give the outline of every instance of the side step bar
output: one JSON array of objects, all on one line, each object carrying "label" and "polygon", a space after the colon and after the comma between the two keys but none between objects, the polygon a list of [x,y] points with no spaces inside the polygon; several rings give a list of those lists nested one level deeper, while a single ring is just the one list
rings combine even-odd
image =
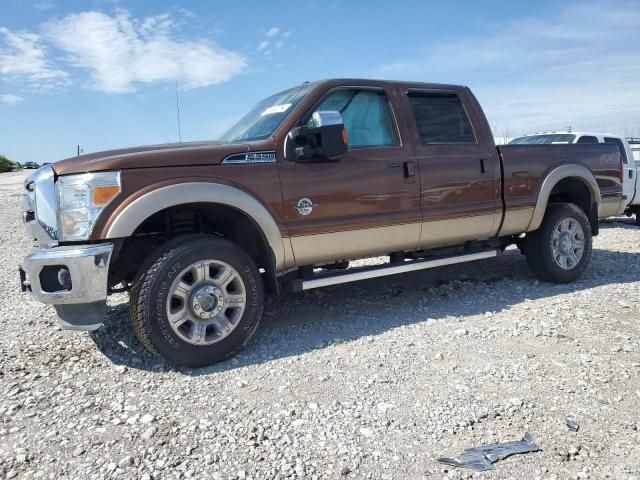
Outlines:
[{"label": "side step bar", "polygon": [[298,292],[326,286],[385,276],[443,266],[457,264],[496,257],[500,254],[500,249],[493,249],[479,251],[474,253],[443,257],[432,259],[425,259],[405,261],[404,263],[389,263],[371,267],[354,268],[352,272],[348,270],[337,274],[319,274],[307,279],[296,279],[291,282],[294,291]]}]

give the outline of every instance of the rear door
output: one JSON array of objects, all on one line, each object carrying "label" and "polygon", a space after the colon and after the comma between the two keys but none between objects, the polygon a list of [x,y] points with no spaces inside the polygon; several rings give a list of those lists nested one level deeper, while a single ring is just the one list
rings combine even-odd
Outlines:
[{"label": "rear door", "polygon": [[482,126],[487,121],[472,108],[473,102],[467,89],[449,90],[407,88],[404,95],[414,128],[414,152],[419,166],[421,183],[420,188],[423,223],[419,244],[421,248],[459,243],[468,240],[480,240],[489,238],[497,233],[502,213],[499,160],[493,148],[494,142]]},{"label": "rear door", "polygon": [[398,127],[391,99],[394,90],[385,83],[378,86],[332,87],[297,123],[306,124],[314,111],[341,111],[348,138],[349,150],[336,161],[296,162],[283,160],[279,165],[285,214],[296,264],[303,265],[415,249],[419,238],[422,217],[420,209],[418,172],[411,147],[405,143]]}]

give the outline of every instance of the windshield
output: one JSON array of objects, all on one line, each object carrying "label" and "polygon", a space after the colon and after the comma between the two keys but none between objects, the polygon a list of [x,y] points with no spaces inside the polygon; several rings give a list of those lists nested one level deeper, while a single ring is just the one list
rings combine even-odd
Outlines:
[{"label": "windshield", "polygon": [[548,134],[544,135],[535,135],[527,136],[516,138],[508,144],[545,144],[562,143],[566,144],[571,143],[575,140],[576,136],[571,134]]},{"label": "windshield", "polygon": [[275,94],[260,102],[256,105],[243,117],[221,137],[221,141],[234,142],[265,139],[273,134],[290,112],[309,92],[313,88],[310,83]]}]

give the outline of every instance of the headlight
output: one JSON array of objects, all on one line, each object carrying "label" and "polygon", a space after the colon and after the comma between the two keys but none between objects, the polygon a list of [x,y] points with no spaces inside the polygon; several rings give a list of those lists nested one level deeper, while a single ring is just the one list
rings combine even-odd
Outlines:
[{"label": "headlight", "polygon": [[56,183],[58,223],[59,239],[63,241],[70,241],[87,240],[100,213],[121,191],[120,172],[114,171],[104,172],[79,174],[60,177]]}]

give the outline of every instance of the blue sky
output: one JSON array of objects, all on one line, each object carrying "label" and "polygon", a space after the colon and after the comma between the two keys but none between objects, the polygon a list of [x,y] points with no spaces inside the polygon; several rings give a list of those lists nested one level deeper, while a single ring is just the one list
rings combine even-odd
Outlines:
[{"label": "blue sky", "polygon": [[307,80],[335,77],[388,78],[470,85],[485,108],[496,135],[517,135],[531,131],[552,130],[567,127],[640,136],[640,2],[634,0],[538,2],[492,1],[305,1],[222,1],[0,0],[0,152],[17,161],[53,161],[74,155],[77,143],[87,152],[132,145],[178,141],[175,90],[177,81],[180,99],[183,141],[215,139],[257,101],[275,92]]}]

